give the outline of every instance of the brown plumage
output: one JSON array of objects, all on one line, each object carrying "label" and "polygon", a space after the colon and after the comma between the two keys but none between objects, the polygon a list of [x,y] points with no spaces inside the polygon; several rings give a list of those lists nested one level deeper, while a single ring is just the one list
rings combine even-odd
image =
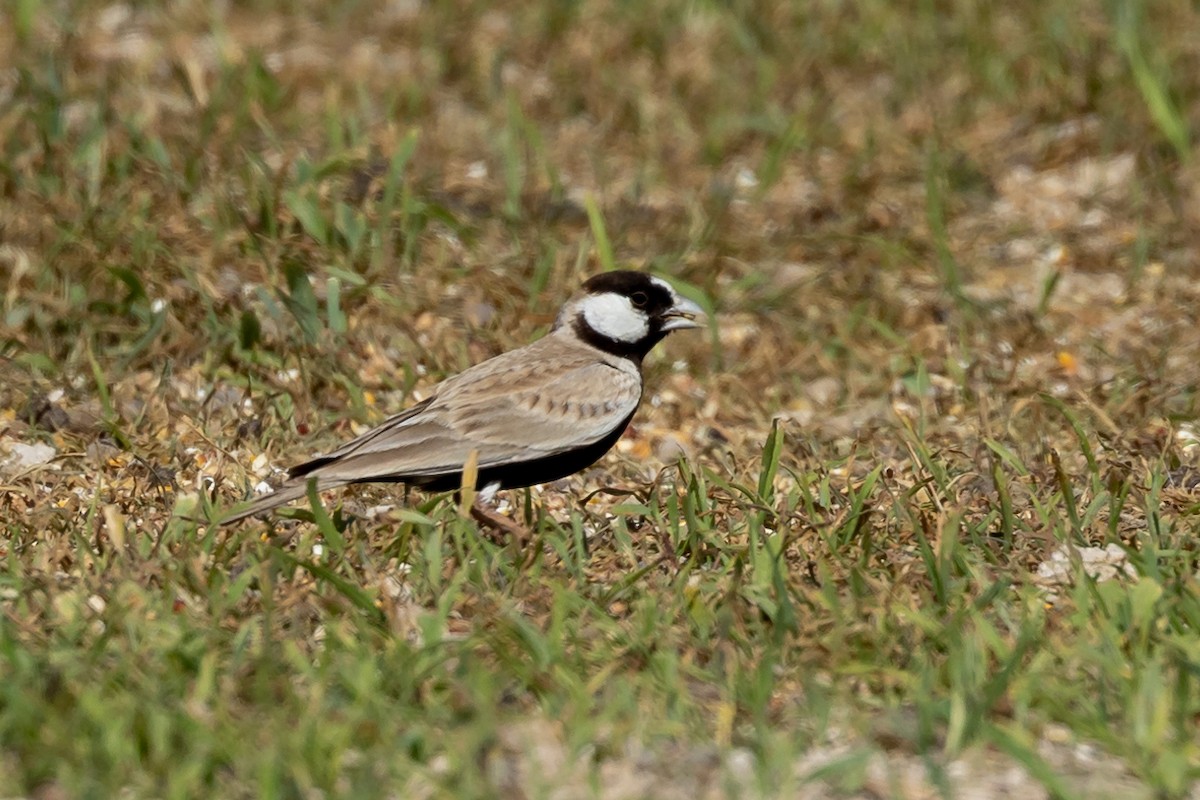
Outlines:
[{"label": "brown plumage", "polygon": [[598,276],[584,285],[584,292],[565,306],[551,332],[544,338],[474,366],[434,387],[431,396],[341,447],[290,470],[288,479],[273,493],[256,499],[249,507],[221,521],[228,524],[304,497],[311,479],[322,490],[360,482],[401,482],[439,491],[459,487],[464,466],[473,451],[478,455],[478,487],[514,488],[555,480],[593,464],[621,435],[638,406],[642,393],[641,359],[670,330],[700,326],[701,308],[677,296],[665,281],[635,272],[613,272]]}]

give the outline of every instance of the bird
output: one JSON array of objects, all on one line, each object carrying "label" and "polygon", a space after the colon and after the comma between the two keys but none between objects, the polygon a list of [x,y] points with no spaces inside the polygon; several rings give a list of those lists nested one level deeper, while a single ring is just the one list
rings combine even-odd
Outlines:
[{"label": "bird", "polygon": [[609,451],[630,424],[644,393],[642,362],[646,355],[672,331],[704,327],[707,318],[700,305],[680,295],[665,279],[636,270],[615,270],[594,275],[564,304],[548,334],[529,344],[485,360],[436,385],[424,399],[336,449],[291,468],[284,482],[272,493],[259,496],[249,506],[220,520],[221,525],[231,524],[303,498],[314,480],[319,491],[359,483],[401,483],[434,492],[460,489],[469,463],[476,467],[475,487],[486,503],[501,489],[522,488],[558,480],[588,467]]}]

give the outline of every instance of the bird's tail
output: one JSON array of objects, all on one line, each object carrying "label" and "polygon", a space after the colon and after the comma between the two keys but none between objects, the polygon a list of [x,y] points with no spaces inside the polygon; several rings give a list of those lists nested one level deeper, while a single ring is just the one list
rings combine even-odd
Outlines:
[{"label": "bird's tail", "polygon": [[[230,516],[219,518],[218,525],[228,525],[290,503],[305,497],[308,490],[308,482],[316,479],[310,477],[290,480],[284,483],[272,493],[258,497],[246,508]],[[318,485],[318,491],[342,485],[343,482],[333,482],[323,481]]]}]

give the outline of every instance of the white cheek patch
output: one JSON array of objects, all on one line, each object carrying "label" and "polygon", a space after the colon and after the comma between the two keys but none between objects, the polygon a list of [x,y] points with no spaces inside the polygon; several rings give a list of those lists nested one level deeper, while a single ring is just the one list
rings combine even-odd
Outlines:
[{"label": "white cheek patch", "polygon": [[646,314],[634,308],[629,299],[621,295],[611,292],[588,297],[582,301],[582,314],[588,326],[597,333],[612,340],[631,343],[638,342],[649,334],[649,322]]}]

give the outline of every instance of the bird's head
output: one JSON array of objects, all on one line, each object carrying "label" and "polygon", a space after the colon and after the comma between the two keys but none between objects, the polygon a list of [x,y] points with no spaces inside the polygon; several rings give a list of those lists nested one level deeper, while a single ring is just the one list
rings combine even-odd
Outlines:
[{"label": "bird's head", "polygon": [[613,271],[596,275],[585,282],[580,293],[564,307],[555,324],[556,329],[570,326],[570,330],[586,342],[615,355],[642,358],[672,330],[703,327],[706,314],[697,304],[678,295],[668,283],[660,278],[636,271]]}]

